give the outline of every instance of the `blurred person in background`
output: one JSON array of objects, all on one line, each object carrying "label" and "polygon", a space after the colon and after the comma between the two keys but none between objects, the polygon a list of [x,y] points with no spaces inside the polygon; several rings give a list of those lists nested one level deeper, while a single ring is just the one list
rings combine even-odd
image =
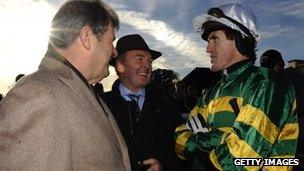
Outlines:
[{"label": "blurred person in background", "polygon": [[280,52],[276,50],[272,49],[266,51],[261,55],[260,60],[260,66],[263,67],[264,67],[277,72],[283,71],[284,69],[285,64]]}]

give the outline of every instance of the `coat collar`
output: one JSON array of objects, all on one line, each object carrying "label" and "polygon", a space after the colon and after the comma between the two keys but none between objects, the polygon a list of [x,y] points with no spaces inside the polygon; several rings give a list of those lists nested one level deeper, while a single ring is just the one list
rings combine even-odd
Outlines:
[{"label": "coat collar", "polygon": [[103,112],[96,98],[93,90],[85,84],[85,83],[71,68],[64,64],[62,62],[55,59],[50,56],[45,56],[42,60],[41,64],[40,64],[39,68],[46,68],[58,74],[58,79],[62,82],[75,93],[78,97],[89,109],[95,116],[97,112],[98,113]]},{"label": "coat collar", "polygon": [[[45,56],[42,60],[39,66],[40,70],[45,68],[52,71],[58,75],[58,79],[70,89],[75,93],[81,103],[77,104],[85,108],[91,112],[86,113],[91,116],[94,121],[98,124],[105,124],[104,121],[109,121],[108,123],[111,128],[109,134],[108,132],[109,137],[119,150],[123,144],[121,141],[123,141],[119,131],[114,117],[109,110],[106,105],[100,98],[101,102],[100,105],[95,97],[94,92],[89,89],[86,85],[72,69],[65,65],[61,62],[55,59],[48,56]],[[104,114],[107,113],[107,116]],[[119,139],[117,142],[117,138]]]},{"label": "coat collar", "polygon": [[239,62],[238,62],[229,67],[223,71],[222,78],[222,79],[226,81],[233,80],[238,77],[239,74],[246,70],[250,67],[253,66],[253,62],[249,60],[244,60]]},{"label": "coat collar", "polygon": [[89,89],[93,89],[92,88],[89,84],[88,82],[79,70],[72,65],[68,60],[55,49],[51,46],[49,46],[45,56],[47,56],[51,58],[56,59],[58,61],[59,61],[64,64],[72,70],[79,77]]}]

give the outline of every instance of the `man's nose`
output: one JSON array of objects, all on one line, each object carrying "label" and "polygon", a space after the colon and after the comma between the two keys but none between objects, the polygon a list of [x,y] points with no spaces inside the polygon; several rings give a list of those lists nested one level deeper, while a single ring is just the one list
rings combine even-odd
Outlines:
[{"label": "man's nose", "polygon": [[150,61],[147,61],[143,62],[143,64],[144,68],[149,69],[151,68],[151,62]]},{"label": "man's nose", "polygon": [[207,53],[211,53],[213,49],[213,48],[210,44],[209,42],[207,45],[206,51]]}]

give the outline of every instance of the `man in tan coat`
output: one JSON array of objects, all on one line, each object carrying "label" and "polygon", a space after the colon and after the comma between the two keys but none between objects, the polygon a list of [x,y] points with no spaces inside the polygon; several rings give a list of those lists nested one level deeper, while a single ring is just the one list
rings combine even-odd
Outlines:
[{"label": "man in tan coat", "polygon": [[119,26],[119,19],[113,10],[105,4],[99,1],[82,1],[69,1],[62,6],[53,18],[48,50],[37,71],[19,81],[9,92],[0,104],[0,170],[126,170],[130,170],[130,167],[127,148],[113,116],[106,105],[94,93],[90,85],[99,82],[109,74],[108,63],[112,55],[118,55],[112,43],[115,39],[115,31]]}]

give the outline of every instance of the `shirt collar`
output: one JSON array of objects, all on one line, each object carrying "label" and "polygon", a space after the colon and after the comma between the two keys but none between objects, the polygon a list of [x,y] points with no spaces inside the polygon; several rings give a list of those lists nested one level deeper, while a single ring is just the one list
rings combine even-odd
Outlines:
[{"label": "shirt collar", "polygon": [[127,88],[121,83],[119,85],[119,89],[120,93],[124,98],[125,100],[129,101],[131,100],[127,95],[131,93],[131,94],[135,94],[140,95],[140,98],[144,98],[145,96],[145,89],[143,88],[139,90],[139,91],[135,93],[130,90]]}]

